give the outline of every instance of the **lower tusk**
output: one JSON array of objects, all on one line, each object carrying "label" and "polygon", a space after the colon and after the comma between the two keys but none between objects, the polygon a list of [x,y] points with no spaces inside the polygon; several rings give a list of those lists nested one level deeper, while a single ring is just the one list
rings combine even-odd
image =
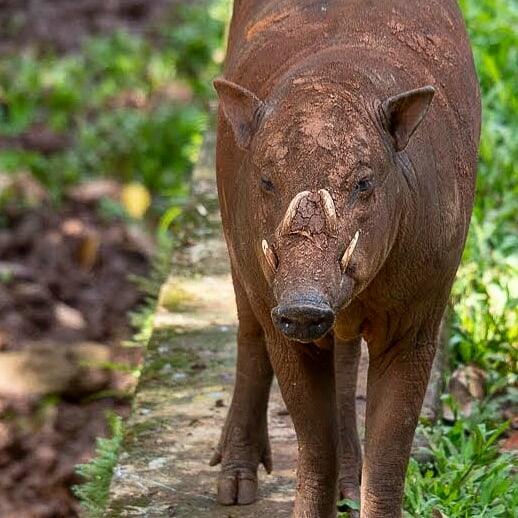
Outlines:
[{"label": "lower tusk", "polygon": [[262,250],[268,264],[273,271],[276,272],[278,264],[277,256],[276,255],[273,250],[269,247],[268,243],[264,238],[262,241]]},{"label": "lower tusk", "polygon": [[360,232],[361,231],[357,231],[354,236],[344,253],[341,260],[341,265],[342,273],[343,271],[344,273],[348,266],[357,244],[359,238]]},{"label": "lower tusk", "polygon": [[334,202],[329,192],[325,189],[321,189],[318,191],[323,206],[329,231],[332,235],[336,234],[337,230],[337,217]]}]

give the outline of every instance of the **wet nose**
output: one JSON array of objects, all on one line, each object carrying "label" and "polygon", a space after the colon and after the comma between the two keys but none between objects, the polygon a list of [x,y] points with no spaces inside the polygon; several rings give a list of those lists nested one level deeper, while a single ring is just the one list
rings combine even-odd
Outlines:
[{"label": "wet nose", "polygon": [[335,316],[333,310],[325,303],[321,303],[317,304],[309,302],[292,302],[288,304],[281,304],[272,310],[272,319],[277,328],[285,335],[291,339],[303,342],[311,342],[321,338],[333,327]]}]

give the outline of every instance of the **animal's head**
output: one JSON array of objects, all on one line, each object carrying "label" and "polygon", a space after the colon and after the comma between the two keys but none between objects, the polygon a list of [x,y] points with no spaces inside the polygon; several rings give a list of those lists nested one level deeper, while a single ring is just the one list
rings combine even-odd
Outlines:
[{"label": "animal's head", "polygon": [[305,343],[320,339],[333,327],[336,312],[345,306],[370,283],[387,258],[397,234],[398,223],[409,187],[395,154],[404,149],[428,110],[434,91],[430,86],[402,93],[368,106],[335,85],[321,84],[304,77],[278,88],[269,99],[261,100],[248,90],[223,79],[214,81],[222,109],[232,129],[236,143],[245,153],[240,181],[245,182],[250,199],[256,200],[257,228],[256,250],[277,302],[272,311],[273,322],[288,337]]}]

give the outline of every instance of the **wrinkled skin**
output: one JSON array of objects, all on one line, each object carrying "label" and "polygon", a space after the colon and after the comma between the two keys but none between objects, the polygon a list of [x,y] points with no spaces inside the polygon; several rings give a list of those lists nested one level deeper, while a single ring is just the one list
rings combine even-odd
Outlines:
[{"label": "wrinkled skin", "polygon": [[[381,2],[347,1],[242,0],[235,1],[224,78],[214,82],[220,98],[217,153],[218,185],[223,224],[231,260],[239,320],[237,375],[233,399],[219,446],[210,464],[222,463],[217,500],[225,505],[253,503],[257,495],[257,465],[272,469],[266,414],[271,379],[274,372],[296,429],[299,448],[297,488],[294,517],[335,517],[337,495],[361,501],[361,518],[400,517],[404,474],[438,339],[439,326],[462,251],[472,209],[480,119],[480,101],[470,48],[455,0],[434,0],[420,7],[402,0]],[[365,440],[363,462],[355,424],[355,389],[361,337],[367,341],[370,356]]]}]

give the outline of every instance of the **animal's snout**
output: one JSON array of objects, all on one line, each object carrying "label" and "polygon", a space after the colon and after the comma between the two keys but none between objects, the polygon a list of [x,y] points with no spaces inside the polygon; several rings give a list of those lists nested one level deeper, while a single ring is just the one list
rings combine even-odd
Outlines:
[{"label": "animal's snout", "polygon": [[291,339],[303,342],[311,342],[323,337],[332,327],[336,316],[327,303],[316,303],[308,301],[302,301],[300,302],[292,302],[285,304],[280,304],[272,310],[272,319],[277,328],[285,335]]}]

